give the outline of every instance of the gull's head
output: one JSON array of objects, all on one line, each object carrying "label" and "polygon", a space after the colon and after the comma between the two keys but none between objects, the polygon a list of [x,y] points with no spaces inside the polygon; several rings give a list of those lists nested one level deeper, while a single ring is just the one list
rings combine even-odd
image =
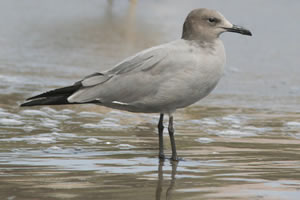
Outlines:
[{"label": "gull's head", "polygon": [[182,38],[188,40],[193,40],[212,41],[218,38],[222,32],[232,32],[239,33],[245,35],[251,36],[253,34],[248,30],[239,26],[231,24],[222,14],[214,10],[210,10],[205,8],[199,8],[201,9],[196,9],[190,12],[186,19],[184,23],[183,29]]}]

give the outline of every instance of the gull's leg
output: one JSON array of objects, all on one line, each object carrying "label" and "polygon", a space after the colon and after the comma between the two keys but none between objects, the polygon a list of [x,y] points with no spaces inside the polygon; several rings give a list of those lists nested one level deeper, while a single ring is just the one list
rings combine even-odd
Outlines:
[{"label": "gull's leg", "polygon": [[164,153],[163,137],[163,128],[164,130],[163,122],[164,114],[162,113],[161,112],[159,121],[158,125],[159,139],[159,157],[160,159],[164,159],[165,158]]},{"label": "gull's leg", "polygon": [[173,117],[171,114],[169,117],[169,123],[168,127],[169,135],[171,143],[172,151],[172,155],[171,159],[174,161],[178,161],[176,150],[176,147],[174,135],[173,121]]}]

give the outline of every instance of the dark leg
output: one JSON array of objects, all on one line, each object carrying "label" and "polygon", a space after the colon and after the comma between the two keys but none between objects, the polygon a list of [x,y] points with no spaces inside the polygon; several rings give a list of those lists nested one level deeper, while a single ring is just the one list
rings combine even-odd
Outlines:
[{"label": "dark leg", "polygon": [[176,150],[176,147],[174,135],[173,121],[173,117],[171,114],[169,117],[169,124],[168,129],[171,143],[172,151],[172,155],[171,159],[174,161],[178,161]]},{"label": "dark leg", "polygon": [[161,113],[160,116],[159,123],[158,123],[159,139],[159,157],[160,159],[164,159],[165,158],[164,153],[163,137],[163,128],[164,130],[163,122],[164,114]]}]

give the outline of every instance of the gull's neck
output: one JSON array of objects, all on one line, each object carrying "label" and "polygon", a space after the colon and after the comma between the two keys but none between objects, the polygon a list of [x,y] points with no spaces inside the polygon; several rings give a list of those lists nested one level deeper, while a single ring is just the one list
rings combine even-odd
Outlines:
[{"label": "gull's neck", "polygon": [[191,44],[198,47],[205,49],[214,49],[215,47],[220,45],[220,43],[223,45],[222,41],[218,38],[217,39],[211,40],[199,40],[201,39],[197,40],[185,40],[187,41]]}]

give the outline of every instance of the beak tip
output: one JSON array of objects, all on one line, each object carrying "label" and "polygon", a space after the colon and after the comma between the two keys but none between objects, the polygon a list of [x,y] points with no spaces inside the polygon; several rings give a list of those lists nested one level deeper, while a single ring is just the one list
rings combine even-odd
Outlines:
[{"label": "beak tip", "polygon": [[245,35],[252,36],[252,33],[249,31],[247,31]]}]

